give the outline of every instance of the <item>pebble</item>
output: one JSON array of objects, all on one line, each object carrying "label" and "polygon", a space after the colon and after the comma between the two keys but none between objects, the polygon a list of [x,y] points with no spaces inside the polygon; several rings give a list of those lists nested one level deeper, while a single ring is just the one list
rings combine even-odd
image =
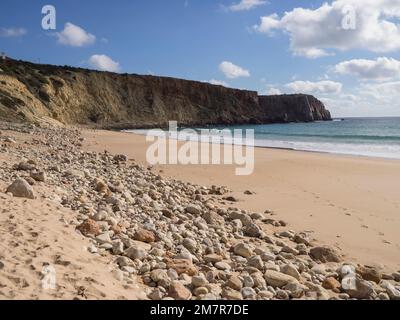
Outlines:
[{"label": "pebble", "polygon": [[250,246],[244,243],[238,243],[234,248],[234,253],[245,258],[248,258],[252,256],[253,252]]},{"label": "pebble", "polygon": [[271,270],[267,270],[264,275],[264,277],[268,285],[272,285],[271,286],[280,288],[285,286],[286,285],[291,282],[297,282],[297,279],[291,276],[277,271]]},{"label": "pebble", "polygon": [[135,245],[127,249],[124,253],[125,255],[133,260],[137,259],[139,260],[144,260],[142,259],[146,258],[147,254],[146,250]]},{"label": "pebble", "polygon": [[243,285],[241,280],[237,276],[233,275],[232,275],[225,284],[227,286],[235,290],[240,291],[242,289]]},{"label": "pebble", "polygon": [[191,299],[192,295],[191,293],[181,282],[177,281],[173,281],[169,287],[168,292],[168,296],[176,300],[187,300]]}]

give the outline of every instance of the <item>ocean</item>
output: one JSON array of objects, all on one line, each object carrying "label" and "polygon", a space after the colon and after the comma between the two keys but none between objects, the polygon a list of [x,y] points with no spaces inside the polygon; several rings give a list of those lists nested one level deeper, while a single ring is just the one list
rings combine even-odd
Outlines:
[{"label": "ocean", "polygon": [[[213,128],[220,129],[254,129],[255,139],[255,146],[319,152],[361,156],[376,157],[394,159],[400,159],[400,117],[387,117],[383,118],[355,118],[335,119],[332,121],[322,122],[256,125],[218,126]],[[132,130],[132,132],[144,134],[147,130]]]}]

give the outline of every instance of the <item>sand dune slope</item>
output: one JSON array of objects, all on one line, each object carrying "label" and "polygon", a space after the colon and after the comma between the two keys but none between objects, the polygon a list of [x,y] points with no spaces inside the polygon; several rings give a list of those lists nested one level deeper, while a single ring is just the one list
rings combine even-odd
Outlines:
[{"label": "sand dune slope", "polygon": [[[73,216],[73,212],[49,202],[14,198],[0,192],[0,299],[135,299],[140,298],[139,284],[123,285],[111,271],[111,258],[92,254],[86,250],[90,243],[85,237],[78,234],[68,222]],[[55,269],[55,289],[51,289],[52,279],[48,272]],[[1,190],[6,186],[1,185]]]}]

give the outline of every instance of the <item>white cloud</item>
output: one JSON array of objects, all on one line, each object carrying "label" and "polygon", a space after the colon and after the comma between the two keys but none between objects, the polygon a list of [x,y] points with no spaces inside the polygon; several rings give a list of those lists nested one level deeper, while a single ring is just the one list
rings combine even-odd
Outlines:
[{"label": "white cloud", "polygon": [[385,80],[392,79],[400,77],[400,61],[392,58],[381,57],[374,60],[360,59],[356,59],[342,62],[338,64],[334,67],[334,71],[339,74],[344,75],[353,75],[358,77],[362,79]]},{"label": "white cloud", "polygon": [[118,62],[114,61],[109,57],[106,55],[94,55],[90,57],[89,62],[89,63],[92,67],[101,71],[118,72],[120,71],[120,65]]},{"label": "white cloud", "polygon": [[400,81],[392,81],[392,82],[363,84],[360,89],[360,93],[371,96],[383,103],[387,103],[392,102],[396,105],[399,105],[398,96],[400,89]]},{"label": "white cloud", "polygon": [[[344,51],[354,49],[364,49],[376,52],[388,52],[400,50],[400,25],[398,21],[400,17],[400,1],[396,0],[336,0],[324,4],[316,9],[296,8],[280,17],[276,14],[261,17],[261,24],[253,26],[256,31],[270,35],[276,30],[280,30],[289,35],[292,54],[313,58],[334,54],[335,50]],[[353,18],[354,24],[354,29],[351,24],[345,24]]]},{"label": "white cloud", "polygon": [[289,83],[285,86],[294,92],[299,93],[308,93],[331,94],[337,94],[341,92],[343,86],[341,83],[332,81],[321,81],[317,82],[305,81],[297,81]]},{"label": "white cloud", "polygon": [[256,7],[263,5],[267,3],[267,1],[259,0],[242,0],[238,3],[235,3],[228,7],[232,11],[241,11],[250,10]]},{"label": "white cloud", "polygon": [[0,28],[0,37],[20,37],[25,35],[26,33],[27,35],[27,30],[23,28]]},{"label": "white cloud", "polygon": [[371,83],[361,83],[358,87],[351,89],[348,93],[336,95],[320,97],[321,99],[336,117],[349,116],[400,116],[400,103],[398,97],[398,93],[400,89],[400,81],[390,81],[392,82],[379,83],[375,82]]},{"label": "white cloud", "polygon": [[64,30],[59,33],[56,33],[59,43],[70,46],[79,47],[90,45],[96,41],[96,37],[92,34],[89,33],[80,27],[69,22],[65,24]]},{"label": "white cloud", "polygon": [[233,79],[241,77],[250,77],[250,75],[249,71],[241,67],[236,65],[231,62],[225,61],[223,61],[219,66],[220,71],[222,71],[227,78],[232,79]]},{"label": "white cloud", "polygon": [[269,88],[267,91],[267,95],[280,95],[282,94],[281,90],[280,90],[276,88]]},{"label": "white cloud", "polygon": [[229,87],[229,84],[224,81],[213,79],[209,80],[211,81],[206,81],[209,82],[211,84],[215,85],[219,85],[227,87]]}]

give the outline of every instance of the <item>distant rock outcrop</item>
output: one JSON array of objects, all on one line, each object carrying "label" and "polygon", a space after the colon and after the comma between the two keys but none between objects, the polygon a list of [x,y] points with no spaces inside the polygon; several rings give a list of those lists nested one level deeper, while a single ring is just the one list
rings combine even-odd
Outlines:
[{"label": "distant rock outcrop", "polygon": [[41,118],[51,118],[66,124],[76,124],[93,125],[103,128],[130,128],[164,126],[171,120],[176,120],[181,125],[246,124],[254,124],[280,122],[306,122],[318,120],[331,120],[330,115],[321,102],[312,96],[306,95],[258,96],[258,92],[227,88],[206,83],[163,77],[121,74],[95,71],[77,68],[35,64],[26,62],[7,59],[0,62],[0,119],[8,121],[34,121]]},{"label": "distant rock outcrop", "polygon": [[325,108],[324,104],[313,96],[301,94],[294,94],[292,95],[285,95],[263,96],[259,96],[259,102],[267,117],[269,122],[281,123],[290,122],[307,122],[323,120],[331,120],[331,113]]}]

